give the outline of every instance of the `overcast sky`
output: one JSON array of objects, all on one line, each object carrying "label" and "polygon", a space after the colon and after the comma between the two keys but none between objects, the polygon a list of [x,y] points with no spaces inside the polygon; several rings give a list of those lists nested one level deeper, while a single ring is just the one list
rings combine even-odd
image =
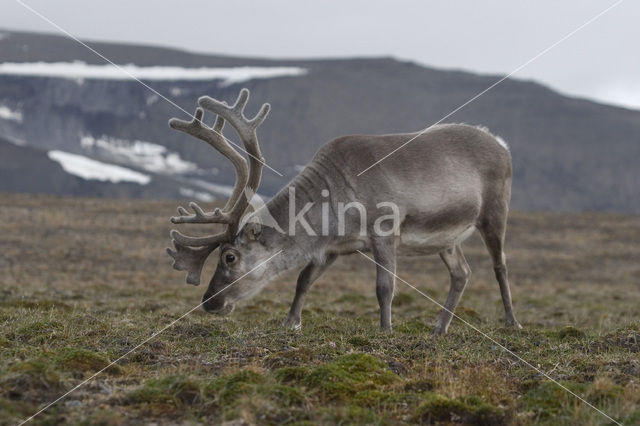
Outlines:
[{"label": "overcast sky", "polygon": [[[275,0],[251,1],[183,0],[179,1],[147,0],[110,0],[101,2],[82,0],[22,0],[72,34],[84,39],[143,43],[176,47],[201,52],[281,58],[367,56],[389,55],[441,68],[452,68],[506,75],[617,1],[615,0],[538,0],[534,2],[522,0],[377,1],[333,1]],[[640,1],[626,0],[515,74],[515,78],[534,79],[564,93],[640,108]],[[0,28],[52,32],[58,31],[14,0],[1,0]]]}]

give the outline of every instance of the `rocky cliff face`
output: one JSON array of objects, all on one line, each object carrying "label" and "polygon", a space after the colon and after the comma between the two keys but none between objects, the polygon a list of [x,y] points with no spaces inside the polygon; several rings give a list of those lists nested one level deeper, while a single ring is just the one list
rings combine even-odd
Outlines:
[{"label": "rocky cliff face", "polygon": [[[103,181],[100,185],[119,189],[99,190],[93,195],[106,196],[211,198],[224,196],[233,182],[233,171],[223,158],[205,144],[168,128],[167,121],[170,117],[188,118],[182,110],[193,112],[198,97],[204,94],[232,102],[241,87],[248,87],[253,95],[246,113],[253,114],[264,101],[272,104],[271,115],[258,131],[266,163],[283,174],[282,178],[265,167],[261,192],[269,196],[285,184],[309,160],[321,144],[340,135],[358,133],[370,134],[415,131],[434,123],[500,78],[455,71],[436,70],[388,58],[303,61],[278,61],[199,55],[174,50],[139,46],[90,43],[118,64],[134,64],[135,73],[145,77],[145,82],[176,105],[172,104],[136,81],[111,75],[100,59],[78,44],[62,37],[4,32],[0,42],[0,137],[35,150],[4,149],[0,161],[6,171],[19,151],[26,168],[26,157],[54,150],[75,154],[142,173],[150,178],[148,184]],[[508,80],[445,120],[485,125],[509,142],[514,160],[513,208],[531,210],[547,210],[640,212],[640,169],[636,166],[640,153],[640,112],[563,96],[531,81]],[[63,62],[68,67],[53,77],[51,71],[35,73],[34,62]],[[41,192],[49,192],[50,167],[35,167],[36,181],[43,182]],[[219,73],[205,79],[190,79],[196,67],[217,68]],[[1,190],[24,191],[18,179],[7,179]],[[153,66],[164,66],[164,78],[151,74]],[[85,194],[76,184],[62,192]],[[87,78],[87,69],[101,77]],[[33,71],[17,72],[28,64]],[[229,127],[226,134],[238,142]]]}]

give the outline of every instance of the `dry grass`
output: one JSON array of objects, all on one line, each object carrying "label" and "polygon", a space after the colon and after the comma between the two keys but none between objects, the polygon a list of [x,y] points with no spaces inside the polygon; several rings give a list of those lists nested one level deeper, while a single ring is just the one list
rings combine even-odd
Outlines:
[{"label": "dry grass", "polygon": [[[293,297],[296,274],[285,275],[227,318],[217,318],[198,310],[35,419],[34,423],[134,424],[213,423],[242,419],[251,423],[338,423],[395,424],[404,422],[488,424],[608,424],[607,420],[455,319],[448,335],[437,339],[429,335],[439,309],[400,282],[394,305],[394,333],[379,333],[374,285],[375,267],[357,255],[343,258],[311,289],[303,316],[302,332],[284,332],[279,326]],[[183,285],[183,274],[172,270],[164,249],[176,203],[77,199],[1,194],[0,253],[0,423],[15,424],[124,353],[199,302],[204,288]],[[475,237],[464,247],[474,272],[459,311],[460,315],[615,418],[627,424],[640,423],[640,217],[596,214],[526,214],[512,213],[508,238],[509,263],[516,314],[525,328],[519,332],[502,327],[503,312],[491,265],[479,238]],[[449,285],[446,270],[437,257],[401,259],[398,271],[403,278],[443,302]],[[207,277],[215,265],[207,265]]]}]

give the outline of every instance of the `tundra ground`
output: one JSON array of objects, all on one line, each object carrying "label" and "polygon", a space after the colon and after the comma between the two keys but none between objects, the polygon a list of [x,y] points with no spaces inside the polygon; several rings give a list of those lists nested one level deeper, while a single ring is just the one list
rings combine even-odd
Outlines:
[{"label": "tundra ground", "polygon": [[[280,328],[293,296],[296,274],[286,274],[224,319],[196,310],[31,421],[35,424],[177,424],[233,422],[237,424],[392,424],[407,423],[520,424],[611,424],[607,419],[455,318],[446,337],[430,336],[440,308],[404,284],[397,282],[392,333],[379,332],[374,265],[357,254],[340,259],[310,291],[303,315],[303,327],[299,333]],[[199,303],[205,288],[185,285],[182,272],[173,271],[165,251],[176,202],[78,199],[0,194],[0,424],[15,424],[93,374]],[[618,421],[627,424],[640,424],[640,217],[602,214],[537,214],[513,212],[510,217],[507,248],[514,307],[523,330],[503,328],[503,308],[489,258],[477,234],[464,245],[473,274],[457,314]],[[448,290],[448,274],[439,257],[401,258],[397,274],[442,303]],[[213,256],[204,276],[207,280],[216,263]]]}]

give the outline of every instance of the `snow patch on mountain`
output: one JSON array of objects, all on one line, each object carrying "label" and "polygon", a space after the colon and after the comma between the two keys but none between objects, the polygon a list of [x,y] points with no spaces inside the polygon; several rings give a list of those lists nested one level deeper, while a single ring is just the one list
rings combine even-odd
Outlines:
[{"label": "snow patch on mountain", "polygon": [[294,67],[209,67],[189,68],[173,66],[150,66],[144,67],[131,64],[115,66],[111,64],[99,65],[92,65],[79,61],[50,63],[44,62],[20,63],[5,62],[0,64],[0,74],[71,79],[80,82],[85,79],[122,80],[128,80],[132,78],[143,80],[170,81],[199,80],[222,80],[222,85],[230,85],[245,82],[250,80],[303,75],[307,73],[306,68]]},{"label": "snow patch on mountain", "polygon": [[178,87],[172,87],[169,91],[172,97],[178,97],[184,94],[185,92],[184,90]]},{"label": "snow patch on mountain", "polygon": [[215,197],[209,193],[205,192],[198,191],[188,188],[181,187],[179,190],[180,195],[189,198],[194,198],[199,201],[207,202],[214,201]]},{"label": "snow patch on mountain", "polygon": [[224,185],[207,182],[200,179],[191,179],[189,182],[193,184],[216,194],[219,194],[228,197],[232,194],[233,190],[233,186]]},{"label": "snow patch on mountain", "polygon": [[18,122],[22,122],[23,118],[23,115],[21,111],[15,111],[4,105],[0,105],[0,119],[10,120]]},{"label": "snow patch on mountain", "polygon": [[79,155],[61,151],[54,150],[47,153],[48,157],[52,160],[58,162],[67,173],[80,177],[86,180],[92,180],[107,181],[115,183],[124,182],[131,182],[143,185],[148,184],[151,180],[150,176],[122,167],[94,160],[90,158]]},{"label": "snow patch on mountain", "polygon": [[[231,196],[233,192],[234,187],[232,186],[214,183],[209,182],[199,179],[188,179],[188,182],[193,185],[202,188],[211,193],[227,198]],[[271,198],[261,194],[257,193],[253,195],[253,198],[266,199]]]},{"label": "snow patch on mountain", "polygon": [[147,97],[146,101],[146,105],[149,106],[150,106],[154,104],[160,99],[158,95],[154,94],[152,95]]},{"label": "snow patch on mountain", "polygon": [[166,147],[149,142],[137,140],[131,141],[106,136],[96,137],[88,135],[82,135],[80,141],[81,147],[95,153],[108,158],[113,161],[141,168],[150,172],[162,174],[181,174],[198,172],[198,168],[196,164],[182,159],[178,153],[168,151]]}]

